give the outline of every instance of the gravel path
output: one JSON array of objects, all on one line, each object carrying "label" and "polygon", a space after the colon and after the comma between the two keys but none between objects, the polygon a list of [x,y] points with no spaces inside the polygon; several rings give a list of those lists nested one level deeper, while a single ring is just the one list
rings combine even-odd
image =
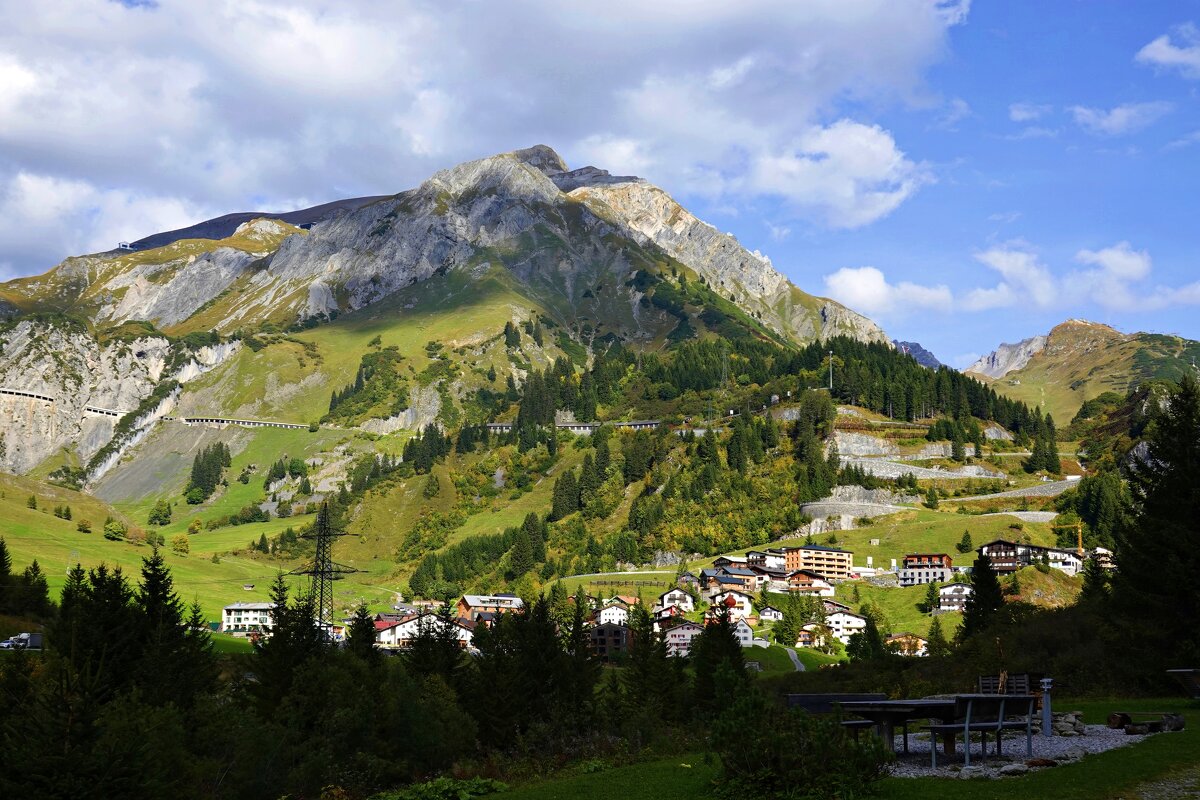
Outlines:
[{"label": "gravel path", "polygon": [[1078,481],[1064,481],[1057,481],[1045,482],[1021,489],[1009,490],[997,493],[967,497],[956,497],[948,499],[947,502],[959,502],[1014,497],[1037,496],[1057,496],[1067,489],[1078,485]]},{"label": "gravel path", "polygon": [[1122,794],[1117,800],[1184,800],[1188,798],[1200,798],[1200,767],[1194,767],[1183,772],[1162,779],[1141,784],[1128,794]]},{"label": "gravel path", "polygon": [[984,517],[997,516],[1011,516],[1027,522],[1051,522],[1058,516],[1057,512],[1049,511],[1006,511],[1004,512],[996,512],[979,515]]},{"label": "gravel path", "polygon": [[842,458],[842,465],[852,464],[879,478],[896,478],[909,474],[919,479],[961,479],[984,478],[1001,478],[1003,474],[978,465],[970,465],[951,469],[936,469],[914,466],[882,458]]},{"label": "gravel path", "polygon": [[[891,767],[891,775],[898,777],[1002,777],[999,770],[1014,764],[1024,765],[1028,759],[1052,759],[1059,763],[1071,763],[1093,754],[1143,741],[1146,736],[1132,736],[1102,725],[1087,725],[1085,735],[1073,737],[1044,737],[1037,734],[1033,736],[1033,756],[1026,756],[1024,736],[1016,731],[1005,734],[1002,756],[993,756],[994,743],[989,736],[989,757],[981,763],[978,757],[978,743],[972,742],[972,763],[970,768],[964,768],[961,741],[954,759],[948,764],[940,751],[938,770],[930,768],[930,743],[927,733],[909,734],[909,754],[901,756]],[[902,738],[898,736],[895,741],[898,753],[902,750]],[[1010,771],[1021,772],[1020,768],[1010,767]]]},{"label": "gravel path", "polygon": [[803,663],[799,658],[794,649],[786,647],[784,648],[795,667],[797,672],[804,672],[806,669]]}]

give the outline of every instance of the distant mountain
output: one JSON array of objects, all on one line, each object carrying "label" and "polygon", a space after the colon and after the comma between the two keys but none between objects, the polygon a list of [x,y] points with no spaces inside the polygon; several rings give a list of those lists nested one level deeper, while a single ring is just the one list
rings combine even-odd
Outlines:
[{"label": "distant mountain", "polygon": [[[614,342],[649,352],[663,352],[688,339],[751,338],[792,346],[843,335],[867,342],[889,341],[877,324],[834,301],[807,294],[774,268],[769,259],[693,216],[662,189],[636,177],[614,176],[594,166],[571,170],[550,147],[537,146],[458,165],[435,174],[417,188],[382,198],[356,198],[265,218],[244,212],[142,239],[147,248],[71,257],[44,274],[0,283],[0,389],[36,394],[42,404],[11,400],[12,411],[0,414],[0,468],[23,474],[37,468],[82,470],[94,480],[122,456],[113,433],[138,440],[133,418],[118,426],[125,414],[223,416],[307,423],[328,413],[331,393],[359,380],[360,361],[383,336],[396,354],[390,401],[355,418],[372,435],[414,429],[440,419],[447,428],[479,410],[478,396],[563,356],[580,365]],[[507,326],[521,325],[530,338],[539,325],[536,352],[519,357],[494,343]],[[444,347],[437,369],[423,367]]]},{"label": "distant mountain", "polygon": [[910,355],[921,365],[931,369],[938,369],[942,364],[935,355],[920,344],[916,342],[906,342],[893,339],[892,343],[897,349]]},{"label": "distant mountain", "polygon": [[374,196],[338,200],[290,212],[238,212],[224,215],[175,230],[153,234],[131,243],[133,249],[142,250],[162,247],[182,239],[222,239],[232,236],[238,227],[255,219],[265,218],[279,220],[301,228],[307,228],[376,201],[385,200],[387,196]]},{"label": "distant mountain", "polygon": [[970,367],[967,372],[992,382],[997,391],[1051,413],[1061,425],[1070,420],[1083,403],[1109,390],[1122,394],[1151,380],[1176,380],[1189,371],[1195,370],[1194,363],[1200,356],[1200,342],[1169,335],[1142,333],[1125,334],[1107,325],[1072,318],[1054,328],[1048,334],[1035,336],[1014,344],[1003,344]]}]

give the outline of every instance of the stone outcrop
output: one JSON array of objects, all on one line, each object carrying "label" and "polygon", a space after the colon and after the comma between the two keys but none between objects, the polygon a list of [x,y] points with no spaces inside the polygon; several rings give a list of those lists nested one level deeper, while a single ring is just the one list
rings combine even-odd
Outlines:
[{"label": "stone outcrop", "polygon": [[994,351],[982,357],[965,371],[993,378],[999,378],[1013,371],[1023,368],[1032,357],[1044,349],[1049,338],[1045,335],[1037,335],[1013,344],[1003,343]]},{"label": "stone outcrop", "polygon": [[0,432],[5,446],[0,450],[0,470],[22,474],[61,450],[69,449],[80,463],[85,462],[108,443],[117,424],[126,413],[134,411],[162,380],[173,379],[183,384],[221,363],[241,345],[235,342],[189,351],[161,336],[150,335],[103,342],[77,324],[20,320],[0,334],[0,388],[27,394],[0,393]]}]

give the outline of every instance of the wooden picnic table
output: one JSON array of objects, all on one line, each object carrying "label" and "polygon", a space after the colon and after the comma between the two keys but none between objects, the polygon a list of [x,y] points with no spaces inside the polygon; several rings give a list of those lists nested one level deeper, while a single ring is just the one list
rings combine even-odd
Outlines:
[{"label": "wooden picnic table", "polygon": [[[875,722],[878,731],[894,752],[894,741],[896,726],[904,726],[903,752],[908,753],[907,723],[913,720],[934,719],[944,723],[954,721],[956,702],[954,697],[942,699],[907,699],[896,700],[840,702],[839,706],[843,711],[854,714]],[[947,736],[944,743],[947,754],[954,755],[954,736]]]}]

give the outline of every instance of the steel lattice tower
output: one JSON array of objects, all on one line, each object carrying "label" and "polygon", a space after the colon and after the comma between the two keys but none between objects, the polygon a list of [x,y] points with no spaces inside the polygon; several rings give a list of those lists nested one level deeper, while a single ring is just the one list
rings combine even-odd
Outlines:
[{"label": "steel lattice tower", "polygon": [[332,559],[332,547],[335,539],[346,534],[334,530],[330,521],[328,502],[322,504],[316,520],[310,533],[302,534],[299,538],[315,540],[316,548],[313,561],[304,569],[296,570],[293,574],[310,576],[309,600],[313,609],[315,626],[321,631],[327,641],[332,640],[333,591],[333,583],[337,576],[357,572],[354,568],[335,563]]}]

